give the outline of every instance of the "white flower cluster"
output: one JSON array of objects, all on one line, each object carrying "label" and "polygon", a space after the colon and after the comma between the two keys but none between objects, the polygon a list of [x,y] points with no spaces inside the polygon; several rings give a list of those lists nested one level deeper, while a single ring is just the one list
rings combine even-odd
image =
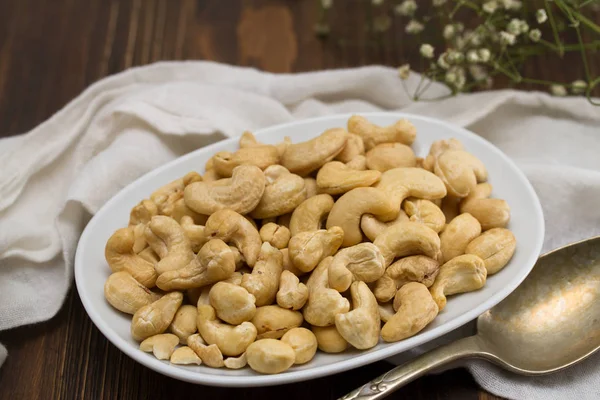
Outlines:
[{"label": "white flower cluster", "polygon": [[433,58],[434,54],[434,48],[432,45],[425,43],[420,46],[420,54],[425,58]]},{"label": "white flower cluster", "polygon": [[403,2],[397,5],[394,9],[394,10],[398,15],[407,16],[413,16],[417,9],[417,3],[413,0],[404,0]]},{"label": "white flower cluster", "polygon": [[417,34],[423,31],[424,29],[424,25],[419,22],[415,20],[410,20],[406,26],[405,29],[406,33],[411,34]]}]

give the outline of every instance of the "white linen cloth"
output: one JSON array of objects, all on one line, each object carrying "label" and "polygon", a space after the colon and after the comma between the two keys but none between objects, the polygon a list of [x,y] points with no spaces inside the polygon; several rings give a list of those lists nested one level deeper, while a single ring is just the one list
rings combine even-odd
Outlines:
[{"label": "white linen cloth", "polygon": [[[72,281],[73,259],[79,235],[91,215],[119,190],[144,173],[185,153],[225,137],[293,120],[335,113],[398,110],[440,118],[468,128],[489,140],[516,161],[534,185],[544,208],[547,229],[544,250],[600,234],[600,111],[581,98],[554,98],[542,93],[529,93],[507,90],[464,95],[437,102],[411,102],[393,68],[376,67],[286,75],[279,75],[207,62],[168,62],[132,69],[97,82],[48,120],[26,134],[0,140],[0,330],[47,320],[57,314]],[[482,362],[468,362],[468,367],[480,385],[492,393],[514,399],[600,399],[600,354],[564,372],[547,377],[529,378],[519,377]],[[434,85],[429,95],[439,95],[445,89]],[[414,87],[419,76],[412,74],[407,84]],[[6,350],[0,346],[0,365],[6,356]]]}]

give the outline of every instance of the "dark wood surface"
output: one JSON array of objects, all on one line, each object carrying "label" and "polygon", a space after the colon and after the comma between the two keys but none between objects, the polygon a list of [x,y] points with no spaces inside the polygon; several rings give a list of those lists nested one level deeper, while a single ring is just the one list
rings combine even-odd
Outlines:
[{"label": "dark wood surface", "polygon": [[[334,38],[323,43],[315,38],[312,30],[318,11],[313,0],[281,0],[277,1],[221,0],[200,1],[186,0],[0,0],[0,136],[9,136],[25,132],[46,119],[94,81],[127,68],[160,60],[201,59],[254,67],[275,72],[292,72],[375,64],[397,65],[410,60],[416,63],[418,43],[403,36],[401,27],[394,25],[381,42],[374,43],[364,40],[364,10],[355,2],[349,1],[346,6],[338,8],[332,20],[335,36],[346,38],[345,44]],[[86,315],[74,287],[59,314],[48,322],[0,333],[0,341],[8,347],[9,357],[0,371],[0,399],[48,399],[69,398],[102,399],[194,398],[269,399],[333,399],[390,368],[386,362],[380,362],[348,372],[304,383],[270,388],[244,389],[227,389],[196,386],[162,376],[134,362],[106,340]],[[496,397],[481,391],[466,371],[460,369],[422,378],[389,397],[400,399],[492,399]],[[545,78],[564,78],[566,73],[560,66],[544,64],[543,60],[530,67]]]}]

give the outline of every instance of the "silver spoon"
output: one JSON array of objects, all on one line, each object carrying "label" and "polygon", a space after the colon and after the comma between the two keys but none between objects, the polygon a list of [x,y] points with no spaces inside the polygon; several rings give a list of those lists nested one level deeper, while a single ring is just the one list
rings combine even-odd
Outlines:
[{"label": "silver spoon", "polygon": [[408,383],[434,369],[463,358],[476,358],[488,360],[507,370],[524,375],[541,375],[559,371],[584,359],[600,348],[600,236],[557,249],[540,257],[531,273],[515,291],[499,304],[477,318],[477,334],[437,348],[397,367],[349,393],[341,399],[381,399]]}]

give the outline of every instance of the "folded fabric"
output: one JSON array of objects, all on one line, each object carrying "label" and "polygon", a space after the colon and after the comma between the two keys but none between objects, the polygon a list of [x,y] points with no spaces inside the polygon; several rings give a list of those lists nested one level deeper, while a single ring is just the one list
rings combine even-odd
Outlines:
[{"label": "folded fabric", "polygon": [[[168,62],[132,69],[105,79],[93,85],[51,118],[26,134],[0,140],[0,271],[0,330],[47,320],[57,313],[72,281],[73,258],[79,236],[88,219],[116,192],[146,172],[192,150],[221,139],[282,122],[334,113],[397,110],[440,118],[468,128],[492,142],[518,163],[533,184],[542,202],[546,219],[545,250],[600,233],[600,207],[596,206],[600,193],[600,110],[580,98],[554,98],[542,93],[528,93],[505,90],[458,96],[439,102],[411,102],[394,69],[375,67],[286,75],[277,75],[207,62]],[[478,383],[491,392],[510,398],[545,399],[600,398],[600,355],[578,366],[548,378],[523,378],[476,361],[468,364]],[[445,93],[443,86],[433,85],[428,94],[434,96]],[[414,87],[418,78],[414,73],[407,83]],[[0,365],[7,354],[0,345]]]}]

